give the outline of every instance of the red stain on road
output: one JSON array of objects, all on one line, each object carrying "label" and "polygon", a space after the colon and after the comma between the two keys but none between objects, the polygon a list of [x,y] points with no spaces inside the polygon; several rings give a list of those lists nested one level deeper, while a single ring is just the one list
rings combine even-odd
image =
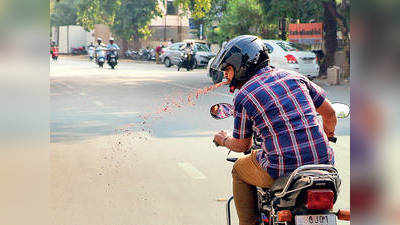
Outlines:
[{"label": "red stain on road", "polygon": [[214,85],[200,89],[193,90],[187,94],[183,94],[179,96],[175,97],[169,96],[165,97],[163,102],[158,109],[155,110],[155,111],[139,115],[141,122],[127,125],[122,128],[118,129],[117,130],[123,133],[128,132],[132,133],[134,131],[139,131],[151,134],[151,129],[149,125],[151,121],[157,120],[162,118],[167,113],[171,113],[175,112],[180,109],[190,106],[195,106],[198,99],[203,96],[227,83],[228,82],[221,82]]}]

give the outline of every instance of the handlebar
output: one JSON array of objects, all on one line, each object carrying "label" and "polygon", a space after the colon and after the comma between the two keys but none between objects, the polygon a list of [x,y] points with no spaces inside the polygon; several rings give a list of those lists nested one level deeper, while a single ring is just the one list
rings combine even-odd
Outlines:
[{"label": "handlebar", "polygon": [[[337,137],[330,137],[327,139],[331,142],[336,143],[337,141]],[[232,162],[236,162],[238,158],[226,158],[226,160]],[[218,147],[220,146],[214,139],[213,142],[217,148]],[[244,152],[245,155],[247,155],[251,153],[251,152],[250,148],[248,151]]]}]

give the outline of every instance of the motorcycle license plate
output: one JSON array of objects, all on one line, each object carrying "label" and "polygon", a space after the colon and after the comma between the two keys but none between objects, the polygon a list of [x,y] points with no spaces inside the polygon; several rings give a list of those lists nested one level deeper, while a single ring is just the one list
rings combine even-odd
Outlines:
[{"label": "motorcycle license plate", "polygon": [[332,214],[327,214],[325,215],[312,215],[296,216],[295,219],[296,225],[337,225],[337,222],[336,215]]}]

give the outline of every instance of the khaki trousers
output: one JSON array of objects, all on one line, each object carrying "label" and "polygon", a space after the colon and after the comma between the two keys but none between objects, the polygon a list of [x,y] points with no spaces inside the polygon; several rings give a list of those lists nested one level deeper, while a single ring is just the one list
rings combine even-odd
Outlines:
[{"label": "khaki trousers", "polygon": [[233,181],[233,190],[234,200],[239,220],[239,225],[253,225],[258,224],[259,219],[257,209],[257,197],[256,186],[259,187],[267,188],[271,187],[274,181],[265,170],[261,168],[261,167],[256,160],[257,151],[253,151],[252,154],[237,160],[233,167],[232,173]]}]

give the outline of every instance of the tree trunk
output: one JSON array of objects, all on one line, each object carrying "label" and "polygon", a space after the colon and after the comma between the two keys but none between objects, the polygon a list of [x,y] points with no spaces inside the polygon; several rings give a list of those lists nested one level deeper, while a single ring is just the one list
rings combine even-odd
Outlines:
[{"label": "tree trunk", "polygon": [[125,39],[123,39],[122,42],[122,52],[126,52],[127,51],[129,47],[128,46],[128,41]]},{"label": "tree trunk", "polygon": [[141,49],[141,47],[140,38],[136,36],[134,38],[134,47],[135,51],[137,51]]},{"label": "tree trunk", "polygon": [[333,1],[325,2],[323,3],[324,11],[324,45],[323,49],[325,54],[324,68],[321,69],[326,69],[331,66],[335,65],[335,52],[337,48],[337,23],[336,16],[331,12],[330,7],[332,10],[332,8],[336,10],[336,4],[335,0],[331,0]]}]

